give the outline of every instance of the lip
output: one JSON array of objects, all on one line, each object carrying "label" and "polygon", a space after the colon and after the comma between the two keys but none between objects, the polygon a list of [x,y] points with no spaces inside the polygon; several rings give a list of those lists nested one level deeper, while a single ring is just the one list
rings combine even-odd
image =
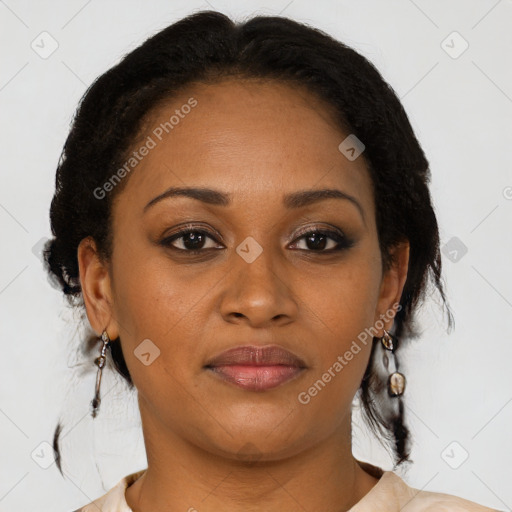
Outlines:
[{"label": "lip", "polygon": [[277,345],[258,346],[246,345],[233,348],[222,352],[207,362],[205,368],[222,379],[246,390],[263,391],[274,388],[294,378],[305,370],[306,366],[303,360],[291,352]]}]

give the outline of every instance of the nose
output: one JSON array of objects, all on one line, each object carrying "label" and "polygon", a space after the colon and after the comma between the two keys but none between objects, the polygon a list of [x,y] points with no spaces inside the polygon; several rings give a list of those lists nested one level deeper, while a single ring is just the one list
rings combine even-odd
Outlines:
[{"label": "nose", "polygon": [[284,264],[280,263],[278,256],[269,249],[265,248],[254,261],[246,260],[235,251],[233,251],[233,266],[225,280],[221,303],[221,314],[226,321],[232,323],[246,323],[253,327],[267,327],[289,323],[296,318],[298,310],[298,302],[294,292],[294,286],[290,270],[285,268]]}]

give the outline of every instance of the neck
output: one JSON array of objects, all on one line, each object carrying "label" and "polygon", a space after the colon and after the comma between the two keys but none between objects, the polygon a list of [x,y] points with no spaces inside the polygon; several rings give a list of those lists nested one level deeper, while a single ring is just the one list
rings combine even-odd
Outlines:
[{"label": "neck", "polygon": [[210,512],[221,510],[225,512],[245,511],[286,512],[301,510],[321,510],[327,512],[339,512],[348,510],[367,494],[379,479],[364,471],[352,455],[350,421],[346,422],[342,429],[315,446],[278,460],[266,460],[264,454],[252,460],[224,457],[212,454],[168,430],[162,431],[162,425],[151,424],[155,420],[150,417],[143,422],[148,468],[138,480],[127,489],[125,494],[128,505],[135,512],[146,512],[150,510],[176,510]]}]

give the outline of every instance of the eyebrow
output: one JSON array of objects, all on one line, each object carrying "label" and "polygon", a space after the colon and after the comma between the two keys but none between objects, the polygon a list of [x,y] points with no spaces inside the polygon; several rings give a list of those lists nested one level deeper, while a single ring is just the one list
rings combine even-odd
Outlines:
[{"label": "eyebrow", "polygon": [[[364,221],[365,219],[364,210],[356,198],[338,189],[311,189],[291,193],[283,196],[283,205],[288,209],[298,209],[326,199],[337,199],[350,201],[359,211]],[[163,200],[172,197],[188,197],[216,206],[229,206],[231,203],[231,194],[226,193],[215,189],[200,187],[171,187],[161,194],[157,196],[147,203],[143,210],[144,214],[150,207]]]}]

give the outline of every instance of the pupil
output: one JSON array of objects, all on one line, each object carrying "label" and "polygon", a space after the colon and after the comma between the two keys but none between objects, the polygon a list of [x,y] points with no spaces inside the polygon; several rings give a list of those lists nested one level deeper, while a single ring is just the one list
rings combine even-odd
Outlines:
[{"label": "pupil", "polygon": [[184,244],[186,248],[193,250],[199,248],[204,241],[203,239],[203,235],[200,233],[196,233],[192,232],[188,234],[188,238],[186,237],[184,241]]},{"label": "pupil", "polygon": [[[307,237],[307,242],[308,244],[311,242],[314,249],[325,249],[326,239],[325,235],[314,233]],[[319,238],[323,240],[319,243],[318,242]],[[318,239],[316,243],[314,242],[315,238]],[[308,246],[308,248],[312,248],[309,245]]]}]

